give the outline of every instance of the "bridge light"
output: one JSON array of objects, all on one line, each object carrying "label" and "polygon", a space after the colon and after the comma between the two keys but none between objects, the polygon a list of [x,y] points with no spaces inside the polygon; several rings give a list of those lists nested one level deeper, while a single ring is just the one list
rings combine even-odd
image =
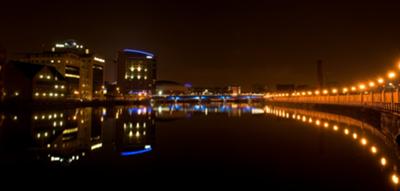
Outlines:
[{"label": "bridge light", "polygon": [[343,88],[342,92],[343,90],[343,93],[347,93],[348,92],[348,88]]},{"label": "bridge light", "polygon": [[332,93],[336,94],[337,93],[337,89],[333,88],[335,89],[332,89]]},{"label": "bridge light", "polygon": [[351,89],[352,91],[356,91],[356,87],[354,86],[352,86]]},{"label": "bridge light", "polygon": [[378,78],[378,80],[377,80],[379,84],[383,84],[384,83],[384,79],[382,78]]},{"label": "bridge light", "polygon": [[387,164],[387,161],[383,156],[380,161],[381,165],[384,166]]},{"label": "bridge light", "polygon": [[306,95],[306,92],[302,92],[301,95],[304,95],[302,96]]},{"label": "bridge light", "polygon": [[328,94],[328,90],[324,89],[326,90],[323,90],[323,94]]},{"label": "bridge light", "polygon": [[368,144],[367,143],[367,140],[364,138],[361,139],[361,144],[364,145]]},{"label": "bridge light", "polygon": [[312,95],[312,92],[310,91],[307,92],[308,95]]},{"label": "bridge light", "polygon": [[336,125],[334,125],[333,128],[334,131],[337,131],[338,130],[338,126]]},{"label": "bridge light", "polygon": [[395,174],[393,174],[392,177],[392,181],[394,184],[398,184],[399,182],[399,177]]},{"label": "bridge light", "polygon": [[370,83],[369,81],[369,86],[372,87],[376,86],[375,85],[375,83],[371,81]]},{"label": "bridge light", "polygon": [[377,148],[374,146],[371,147],[371,152],[374,154],[378,153],[377,152]]},{"label": "bridge light", "polygon": [[395,72],[389,72],[388,74],[388,78],[391,79],[395,78],[396,76]]},{"label": "bridge light", "polygon": [[315,93],[317,95],[321,94],[320,93],[320,91],[316,90]]},{"label": "bridge light", "polygon": [[366,88],[364,84],[360,84],[359,87],[360,90],[364,90]]}]

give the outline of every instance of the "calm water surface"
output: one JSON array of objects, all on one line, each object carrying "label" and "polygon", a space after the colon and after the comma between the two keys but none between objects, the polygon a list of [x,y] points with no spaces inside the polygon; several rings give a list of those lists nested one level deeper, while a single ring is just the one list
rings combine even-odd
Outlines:
[{"label": "calm water surface", "polygon": [[236,104],[221,104],[195,105],[186,104],[182,105],[139,106],[122,106],[110,108],[81,108],[64,111],[34,110],[0,113],[0,158],[2,173],[7,174],[9,179],[41,179],[66,180],[87,177],[108,179],[129,177],[131,183],[151,177],[152,180],[163,179],[185,180],[206,183],[227,179],[233,182],[242,181],[283,188],[293,187],[300,188],[336,189],[387,190],[396,190],[396,179],[398,159],[398,149],[396,144],[381,133],[378,128],[348,117],[313,111],[258,105]]}]

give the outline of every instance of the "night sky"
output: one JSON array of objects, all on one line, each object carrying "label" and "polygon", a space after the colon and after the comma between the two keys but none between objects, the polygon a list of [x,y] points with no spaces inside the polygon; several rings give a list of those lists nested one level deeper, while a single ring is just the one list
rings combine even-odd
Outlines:
[{"label": "night sky", "polygon": [[[400,24],[399,3],[369,3],[362,1],[352,3],[335,1],[325,2],[256,1],[207,0],[197,1],[96,1],[84,2],[71,0],[67,1],[50,1],[45,0],[28,2],[10,1],[2,1],[0,16],[0,43],[12,55],[19,52],[38,51],[44,46],[67,39],[74,39],[109,59],[115,59],[117,50],[124,48],[132,48],[152,51],[158,56],[158,79],[173,80],[180,82],[191,82],[195,85],[221,85],[238,84],[246,87],[256,84],[274,85],[277,83],[316,84],[316,63],[318,59],[323,59],[327,82],[352,83],[371,78],[385,72],[395,64],[400,57]],[[113,79],[112,72],[107,72],[106,80]]]}]

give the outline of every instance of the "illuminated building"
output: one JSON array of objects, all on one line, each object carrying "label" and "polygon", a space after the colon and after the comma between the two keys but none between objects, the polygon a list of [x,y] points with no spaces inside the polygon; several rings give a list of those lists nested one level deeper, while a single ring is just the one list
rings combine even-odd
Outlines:
[{"label": "illuminated building", "polygon": [[4,88],[5,100],[24,101],[40,100],[44,101],[53,100],[61,100],[65,99],[66,93],[65,88],[66,90],[65,79],[54,67],[45,65],[35,64],[20,62],[11,61],[4,65]]},{"label": "illuminated building", "polygon": [[118,53],[117,66],[117,82],[122,94],[126,96],[135,96],[141,94],[147,94],[147,95],[155,93],[156,71],[156,62],[154,54],[148,52],[136,50],[128,49],[124,49]]},{"label": "illuminated building", "polygon": [[94,97],[102,97],[102,90],[104,79],[104,73],[105,59],[99,57],[94,54],[88,49],[72,40],[69,40],[64,42],[55,44],[51,49],[51,51],[46,51],[38,53],[29,53],[20,58],[20,61],[46,65],[53,66],[66,78],[66,97],[69,99],[81,99],[90,100]]}]

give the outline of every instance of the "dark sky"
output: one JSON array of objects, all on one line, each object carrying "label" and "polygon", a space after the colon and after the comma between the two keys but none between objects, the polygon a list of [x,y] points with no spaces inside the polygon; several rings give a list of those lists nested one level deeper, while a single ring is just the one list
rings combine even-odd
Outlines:
[{"label": "dark sky", "polygon": [[10,53],[40,50],[42,45],[48,45],[64,39],[75,39],[107,58],[115,59],[117,50],[124,48],[133,48],[147,50],[155,53],[158,58],[158,78],[183,82],[191,82],[195,85],[223,85],[236,84],[247,86],[254,84],[268,84],[273,85],[277,83],[316,84],[316,60],[323,59],[327,81],[343,83],[357,82],[387,71],[400,57],[400,3],[369,3],[362,1],[354,2],[346,1],[302,2],[278,0],[260,1],[203,0],[199,1],[156,1],[152,0],[138,1],[73,1],[49,1],[43,0],[26,2],[14,1],[9,2],[3,1],[0,9],[0,43]]}]

